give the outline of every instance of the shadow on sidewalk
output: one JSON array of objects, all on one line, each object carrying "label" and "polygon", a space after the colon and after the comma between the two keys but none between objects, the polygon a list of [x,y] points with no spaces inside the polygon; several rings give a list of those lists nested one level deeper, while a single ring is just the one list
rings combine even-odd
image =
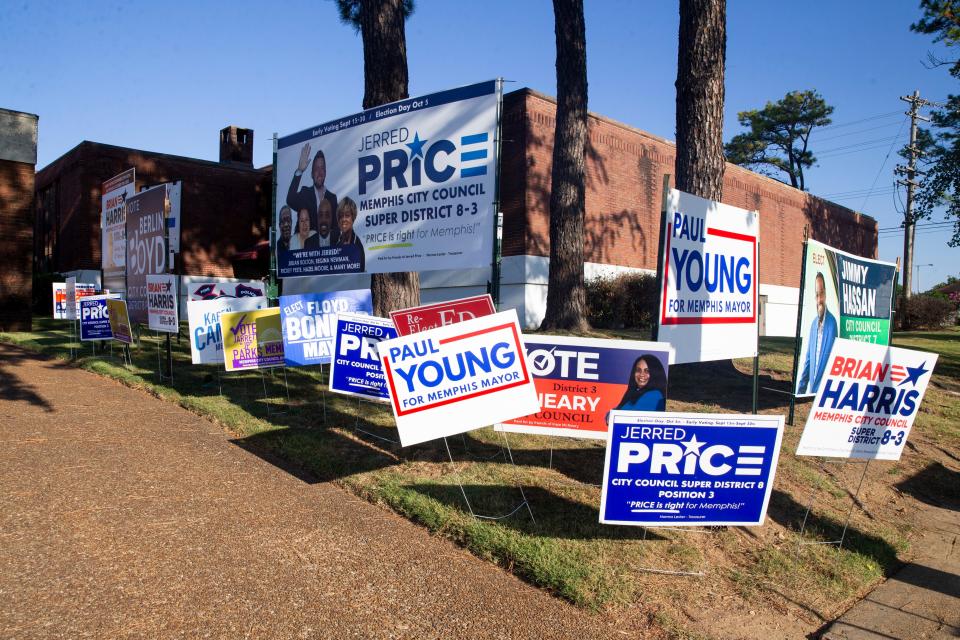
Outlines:
[{"label": "shadow on sidewalk", "polygon": [[15,373],[18,366],[26,360],[33,360],[44,359],[43,357],[15,346],[5,344],[0,349],[0,399],[11,401],[25,401],[42,408],[45,412],[54,412],[53,406],[36,391],[36,387],[28,383]]}]

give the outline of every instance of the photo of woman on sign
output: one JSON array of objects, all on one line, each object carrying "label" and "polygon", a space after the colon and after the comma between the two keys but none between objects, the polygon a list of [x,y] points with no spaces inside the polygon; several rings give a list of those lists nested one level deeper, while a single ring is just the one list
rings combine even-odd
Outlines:
[{"label": "photo of woman on sign", "polygon": [[650,355],[644,355],[635,360],[627,381],[627,389],[619,403],[614,409],[638,411],[665,411],[666,391],[666,373],[659,359]]},{"label": "photo of woman on sign", "polygon": [[357,205],[350,197],[344,197],[339,203],[337,209],[337,219],[339,231],[339,245],[344,245],[352,247],[350,255],[356,260],[358,258],[359,272],[365,271],[365,258],[364,249],[359,238],[354,230],[354,226],[357,216]]},{"label": "photo of woman on sign", "polygon": [[301,209],[297,217],[296,232],[290,239],[289,244],[289,249],[293,250],[310,249],[315,249],[319,248],[317,233],[310,228],[310,221],[309,212],[305,209]]}]

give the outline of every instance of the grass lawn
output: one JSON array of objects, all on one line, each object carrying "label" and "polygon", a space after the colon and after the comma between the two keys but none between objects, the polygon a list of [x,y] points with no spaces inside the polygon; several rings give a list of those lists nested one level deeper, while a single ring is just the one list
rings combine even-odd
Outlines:
[{"label": "grass lawn", "polygon": [[[641,617],[678,638],[704,632],[703,615],[721,619],[751,610],[759,618],[795,617],[801,627],[816,629],[894,569],[909,553],[909,542],[923,524],[912,520],[903,487],[922,481],[938,484],[933,465],[956,464],[960,408],[960,331],[954,328],[934,332],[896,334],[894,345],[939,352],[941,358],[905,454],[900,463],[840,464],[793,456],[810,403],[797,403],[795,426],[787,428],[766,526],[751,528],[713,528],[684,531],[599,525],[598,513],[604,449],[601,442],[509,434],[508,439],[488,428],[447,439],[456,465],[450,465],[443,440],[400,449],[389,408],[323,392],[327,371],[318,367],[228,374],[212,366],[191,366],[188,339],[174,340],[175,380],[162,382],[157,377],[159,339],[150,332],[132,352],[132,367],[105,351],[78,344],[77,365],[153,393],[221,423],[236,436],[234,443],[310,482],[329,481],[403,515],[518,576],[577,605],[617,615]],[[669,411],[750,412],[752,360],[671,367]],[[793,339],[763,338],[760,362],[760,413],[786,414],[794,345]],[[39,318],[32,333],[0,334],[0,338],[62,358],[68,357],[68,323]],[[836,540],[850,516],[843,548],[822,544],[800,544],[799,530],[810,505],[803,542]],[[468,512],[491,516],[509,514],[526,495],[533,517],[525,507],[500,520],[474,518]],[[855,503],[852,496],[866,468],[864,487]]]}]

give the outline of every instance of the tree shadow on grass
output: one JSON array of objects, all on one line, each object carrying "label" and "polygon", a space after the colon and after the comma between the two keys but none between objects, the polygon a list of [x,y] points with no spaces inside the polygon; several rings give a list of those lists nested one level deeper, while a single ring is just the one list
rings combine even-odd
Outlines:
[{"label": "tree shadow on grass", "polygon": [[[599,539],[612,540],[666,540],[651,530],[645,531],[640,527],[604,525],[599,523],[599,512],[597,507],[568,499],[542,487],[524,487],[522,495],[518,487],[506,485],[465,484],[462,488],[455,483],[414,483],[407,487],[448,507],[469,513],[464,497],[464,493],[474,513],[479,516],[501,516],[514,513],[496,521],[501,525],[533,537],[554,538],[577,540]],[[535,523],[525,508],[517,509],[523,500],[525,495],[534,517]]]},{"label": "tree shadow on grass", "polygon": [[960,509],[960,494],[957,489],[960,485],[960,472],[947,468],[939,462],[933,462],[915,474],[895,485],[897,489],[927,504],[956,511]]},{"label": "tree shadow on grass", "polygon": [[840,540],[843,536],[843,550],[856,553],[873,559],[881,569],[884,575],[888,576],[901,566],[896,549],[884,539],[851,526],[845,526],[845,522],[822,513],[814,502],[807,516],[807,506],[799,503],[787,493],[777,490],[773,490],[768,508],[768,517],[783,526],[799,533],[806,517],[806,523],[804,537],[805,541],[827,542]]},{"label": "tree shadow on grass", "polygon": [[[688,403],[716,405],[722,408],[742,413],[750,413],[752,409],[752,374],[740,372],[729,359],[709,362],[672,365],[669,374],[668,401],[673,400]],[[761,373],[758,377],[758,407],[760,411],[772,409],[785,409],[789,402],[790,380],[779,380],[768,374]],[[778,393],[769,389],[779,390],[785,393]]]}]

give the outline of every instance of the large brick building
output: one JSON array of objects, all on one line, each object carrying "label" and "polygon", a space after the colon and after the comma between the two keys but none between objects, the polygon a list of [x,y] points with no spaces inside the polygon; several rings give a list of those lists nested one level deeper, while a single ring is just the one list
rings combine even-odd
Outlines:
[{"label": "large brick building", "polygon": [[0,272],[0,331],[14,331],[31,330],[32,288],[31,253],[33,226],[33,213],[38,116],[0,108],[0,253],[3,257],[3,268]]},{"label": "large brick building", "polygon": [[[138,185],[182,180],[182,273],[189,276],[248,277],[267,274],[263,251],[268,233],[271,170],[252,168],[252,132],[230,128],[221,131],[221,161],[217,163],[83,142],[37,175],[37,269],[49,271],[99,268],[100,182],[131,166],[136,166]],[[655,271],[663,176],[674,172],[675,144],[615,121],[591,113],[588,134],[585,250],[587,277],[637,270]],[[501,204],[504,219],[501,305],[516,308],[525,327],[537,326],[544,312],[549,261],[549,199],[555,107],[554,99],[526,88],[505,95],[502,119]],[[865,257],[877,257],[877,225],[875,220],[729,163],[725,173],[723,202],[761,212],[760,282],[762,329],[768,335],[791,335],[795,329],[803,234],[807,227],[812,238]],[[490,268],[421,273],[424,302],[482,293],[490,277]],[[369,275],[286,279],[285,292],[368,287]],[[243,261],[259,254],[249,249],[260,244],[260,261]]]},{"label": "large brick building", "polygon": [[[271,190],[271,171],[253,168],[253,131],[228,126],[220,133],[220,162],[215,162],[84,141],[37,173],[34,266],[38,273],[98,271],[101,266],[101,186],[104,181],[131,167],[136,169],[136,190],[168,182],[181,181],[181,252],[178,272],[184,275],[213,278],[247,278],[265,275],[269,262],[267,247]],[[258,256],[255,248],[263,247]]]}]

